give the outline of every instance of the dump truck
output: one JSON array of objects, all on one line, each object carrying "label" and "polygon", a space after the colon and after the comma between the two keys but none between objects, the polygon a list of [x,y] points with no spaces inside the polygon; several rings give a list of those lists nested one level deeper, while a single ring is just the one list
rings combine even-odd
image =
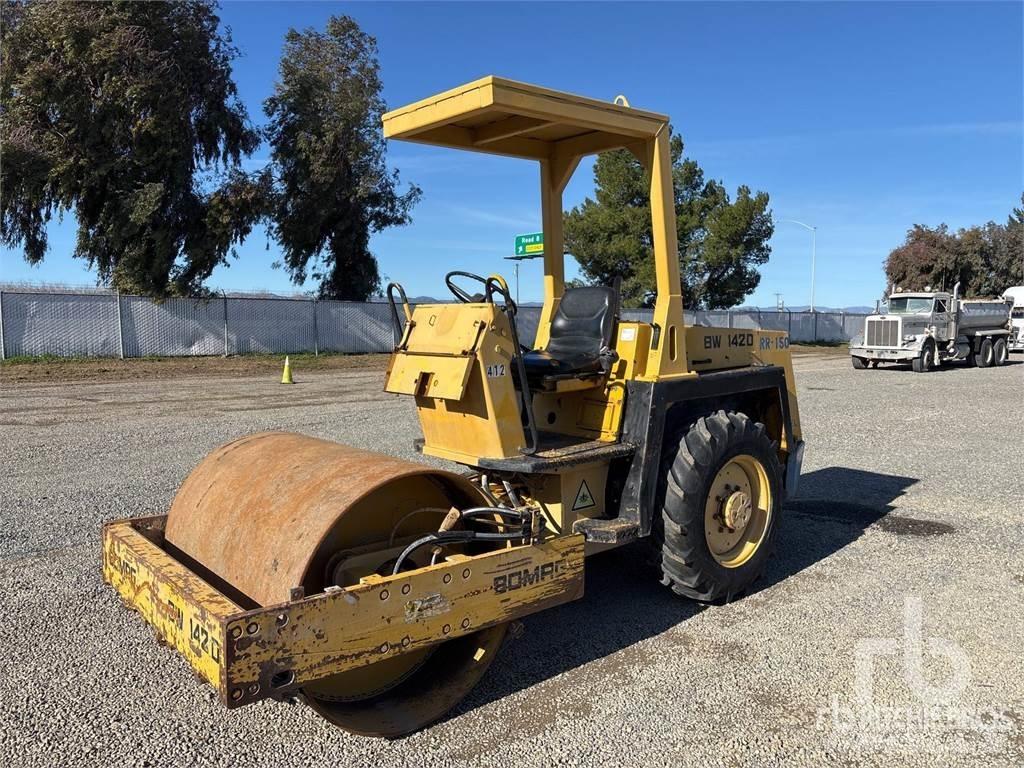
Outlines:
[{"label": "dump truck", "polygon": [[[444,277],[452,302],[410,305],[400,284],[387,287],[399,334],[385,377],[384,390],[414,401],[422,433],[417,445],[424,456],[462,467],[456,472],[293,433],[248,434],[214,451],[187,477],[165,515],[111,521],[103,530],[103,577],[213,689],[228,710],[270,698],[303,701],[336,726],[358,733],[395,738],[439,719],[473,687],[501,651],[512,622],[582,597],[588,555],[628,545],[650,560],[653,580],[687,598],[721,603],[743,595],[761,574],[777,537],[785,497],[796,493],[804,450],[788,338],[785,332],[685,326],[667,116],[490,76],[383,115],[385,138],[524,159],[539,165],[544,251],[544,301],[535,340],[520,338],[515,302],[503,277],[455,270]],[[583,157],[622,148],[634,154],[648,171],[657,297],[650,323],[620,318],[618,286],[565,286],[562,193]]]},{"label": "dump truck", "polygon": [[867,316],[865,320],[864,333],[850,342],[850,353],[853,367],[860,370],[886,363],[910,363],[914,372],[926,372],[946,363],[961,361],[980,367],[1003,365],[1007,360],[1010,337],[1009,306],[1002,299],[960,299],[958,282],[951,293],[942,291],[904,292],[897,288],[888,296],[886,313]]},{"label": "dump truck", "polygon": [[1011,333],[1008,340],[1008,349],[1012,352],[1024,352],[1024,286],[1014,286],[1006,290],[1003,295],[1003,299],[1010,306],[1011,318]]}]

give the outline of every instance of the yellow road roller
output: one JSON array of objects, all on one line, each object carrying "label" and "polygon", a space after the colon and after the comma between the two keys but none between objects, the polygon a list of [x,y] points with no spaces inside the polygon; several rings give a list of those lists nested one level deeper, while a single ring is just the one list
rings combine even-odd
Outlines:
[{"label": "yellow road roller", "polygon": [[[478,681],[501,650],[510,621],[582,597],[586,555],[629,544],[643,551],[660,581],[680,595],[703,601],[727,601],[743,593],[763,570],[776,536],[784,497],[796,491],[803,449],[787,335],[776,331],[696,327],[684,325],[667,116],[489,76],[383,115],[385,137],[532,160],[539,164],[544,245],[544,304],[532,346],[519,337],[516,305],[503,278],[453,271],[445,277],[453,302],[411,306],[398,284],[387,288],[398,331],[384,389],[414,399],[422,429],[421,452],[465,468],[455,473],[296,434],[268,433],[245,436],[214,451],[188,476],[166,515],[110,522],[103,530],[104,578],[215,690],[227,709],[267,699],[300,699],[336,725],[356,733],[393,737],[415,731],[444,716]],[[648,170],[657,294],[651,323],[621,319],[617,286],[564,286],[562,192],[582,157],[619,148],[633,153]]]}]

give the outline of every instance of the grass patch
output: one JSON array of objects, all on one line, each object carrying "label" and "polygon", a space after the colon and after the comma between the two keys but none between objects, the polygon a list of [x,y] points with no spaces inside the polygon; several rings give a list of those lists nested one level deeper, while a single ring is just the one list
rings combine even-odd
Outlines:
[{"label": "grass patch", "polygon": [[193,361],[240,360],[257,362],[264,361],[280,361],[282,364],[286,356],[293,362],[314,362],[336,358],[371,357],[377,353],[355,353],[323,352],[318,355],[311,352],[299,352],[295,353],[254,353],[224,356],[220,355],[193,355],[171,356],[149,355],[138,357],[127,357],[123,359],[115,356],[63,356],[50,354],[38,355],[23,355],[5,358],[0,364],[20,365],[45,363],[54,364],[84,364],[111,363],[128,364],[139,362],[158,363],[162,362],[175,363],[182,361]]},{"label": "grass patch", "polygon": [[98,360],[112,360],[117,358],[104,358],[79,356],[67,357],[48,354],[35,356],[27,355],[8,357],[0,361],[0,365],[10,365],[14,366],[44,363],[86,363]]},{"label": "grass patch", "polygon": [[[7,382],[54,382],[84,380],[105,380],[116,381],[187,376],[280,376],[286,354],[252,354],[226,357],[216,356],[197,356],[177,357],[155,356],[123,359],[106,357],[74,358],[57,357],[53,355],[11,358],[0,365],[0,380]],[[389,356],[386,354],[298,353],[287,355],[297,376],[305,372],[364,369],[385,369]]]}]

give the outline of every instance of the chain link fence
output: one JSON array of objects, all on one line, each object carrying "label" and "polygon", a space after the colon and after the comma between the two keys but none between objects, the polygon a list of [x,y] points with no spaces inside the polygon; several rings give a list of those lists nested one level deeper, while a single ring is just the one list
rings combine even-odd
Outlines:
[{"label": "chain link fence", "polygon": [[[175,298],[157,302],[143,297],[101,293],[0,291],[0,359],[25,356],[122,357],[308,353],[357,353],[390,352],[395,341],[389,305],[381,302],[350,302],[289,298],[251,297]],[[686,324],[741,329],[769,329],[787,332],[793,342],[842,342],[861,332],[865,315],[839,312],[775,312],[752,310],[685,311]],[[536,336],[540,307],[521,307],[517,318],[520,341],[529,346]],[[623,310],[623,319],[650,322],[652,310]]]},{"label": "chain link fence", "polygon": [[[799,312],[738,309],[740,310],[716,310],[684,311],[684,318],[687,325],[725,328],[773,330],[787,332],[792,343],[816,343],[821,342],[834,343],[847,342],[863,333],[866,314],[841,312]],[[651,310],[623,310],[623,319],[645,322],[651,322],[653,314]]]}]

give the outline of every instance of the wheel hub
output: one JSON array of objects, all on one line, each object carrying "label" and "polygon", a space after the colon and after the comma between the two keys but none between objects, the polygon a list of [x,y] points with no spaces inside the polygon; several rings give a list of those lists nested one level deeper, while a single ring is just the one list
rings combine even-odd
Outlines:
[{"label": "wheel hub", "polygon": [[738,567],[749,559],[759,547],[767,529],[772,502],[768,477],[763,465],[749,454],[740,454],[730,459],[721,467],[712,481],[705,508],[705,536],[711,555],[724,567]]},{"label": "wheel hub", "polygon": [[722,519],[726,527],[735,531],[745,528],[750,521],[752,510],[750,495],[741,490],[736,490],[727,497],[722,506]]}]

